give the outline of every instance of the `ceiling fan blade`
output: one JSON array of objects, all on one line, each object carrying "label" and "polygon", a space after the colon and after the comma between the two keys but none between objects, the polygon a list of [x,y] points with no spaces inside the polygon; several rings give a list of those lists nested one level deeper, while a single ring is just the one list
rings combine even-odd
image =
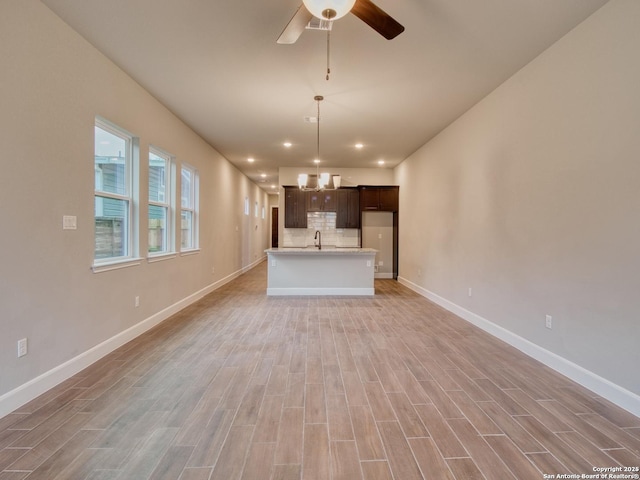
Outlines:
[{"label": "ceiling fan blade", "polygon": [[291,44],[295,43],[302,33],[307,25],[312,20],[313,16],[302,4],[298,9],[285,28],[277,40],[277,44]]},{"label": "ceiling fan blade", "polygon": [[357,0],[351,11],[355,15],[387,39],[390,40],[394,38],[404,31],[404,27],[385,12],[369,0]]}]

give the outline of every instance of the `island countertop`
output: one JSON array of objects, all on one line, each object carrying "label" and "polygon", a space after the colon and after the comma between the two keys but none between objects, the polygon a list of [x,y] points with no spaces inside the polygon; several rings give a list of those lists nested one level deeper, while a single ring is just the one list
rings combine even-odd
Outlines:
[{"label": "island countertop", "polygon": [[348,247],[343,247],[327,246],[320,249],[311,246],[309,247],[293,247],[273,248],[265,250],[268,255],[273,254],[277,255],[282,254],[290,255],[311,254],[344,255],[363,254],[369,255],[377,253],[378,250],[370,248]]}]

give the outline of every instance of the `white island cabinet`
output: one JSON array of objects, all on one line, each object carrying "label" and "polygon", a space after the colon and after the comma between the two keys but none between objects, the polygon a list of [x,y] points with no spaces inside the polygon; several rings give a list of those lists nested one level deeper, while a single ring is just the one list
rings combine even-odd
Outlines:
[{"label": "white island cabinet", "polygon": [[331,295],[370,296],[374,295],[374,271],[375,257],[377,250],[368,248],[347,248],[325,247],[321,249],[308,247],[306,248],[290,248],[270,249],[266,250],[268,265],[268,278],[267,295],[271,296],[300,295]]}]

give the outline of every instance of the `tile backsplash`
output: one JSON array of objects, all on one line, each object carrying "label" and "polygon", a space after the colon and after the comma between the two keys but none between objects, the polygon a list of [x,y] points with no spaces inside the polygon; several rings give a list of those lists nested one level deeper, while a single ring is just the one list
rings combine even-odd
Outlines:
[{"label": "tile backsplash", "polygon": [[289,229],[284,229],[282,247],[300,247],[313,246],[315,233],[317,230],[321,232],[323,246],[350,247],[356,247],[360,246],[360,229],[336,229],[336,212],[307,212],[307,229],[301,229],[297,228]]}]

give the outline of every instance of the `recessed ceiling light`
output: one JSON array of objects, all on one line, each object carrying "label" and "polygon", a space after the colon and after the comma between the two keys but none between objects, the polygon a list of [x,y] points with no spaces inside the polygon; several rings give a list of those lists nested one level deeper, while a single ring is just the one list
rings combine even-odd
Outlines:
[{"label": "recessed ceiling light", "polygon": [[318,159],[314,159],[314,164],[319,164],[320,162],[320,160]]},{"label": "recessed ceiling light", "polygon": [[360,149],[361,149],[365,146],[361,143],[357,143],[356,145],[355,143],[355,148]]},{"label": "recessed ceiling light", "polygon": [[254,158],[250,157],[246,160],[250,163],[252,163],[256,160]]},{"label": "recessed ceiling light", "polygon": [[383,160],[378,160],[377,164],[378,162],[378,166],[379,165],[381,166],[385,164],[385,161]]},{"label": "recessed ceiling light", "polygon": [[267,174],[266,173],[262,173],[260,176],[263,178],[266,178],[267,176]]},{"label": "recessed ceiling light", "polygon": [[291,142],[285,142],[283,143],[284,147],[289,148],[293,145],[292,144]]}]

